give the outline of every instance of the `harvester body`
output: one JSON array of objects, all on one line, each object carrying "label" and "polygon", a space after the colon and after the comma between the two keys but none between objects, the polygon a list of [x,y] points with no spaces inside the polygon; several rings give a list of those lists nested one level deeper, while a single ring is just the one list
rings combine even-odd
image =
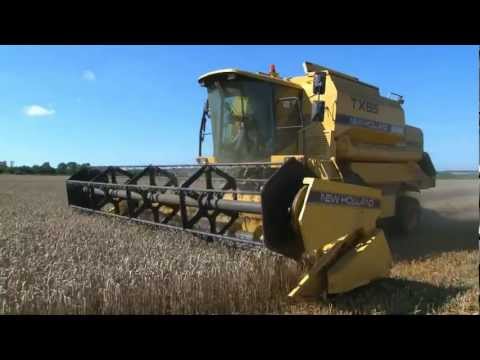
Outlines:
[{"label": "harvester body", "polygon": [[[418,223],[420,207],[416,198],[420,190],[435,186],[436,172],[428,154],[424,152],[422,130],[405,124],[402,97],[395,100],[381,96],[378,89],[351,76],[310,63],[304,63],[305,75],[281,79],[274,70],[269,74],[253,73],[232,69],[215,71],[200,77],[199,83],[207,89],[208,97],[200,125],[197,165],[128,167],[122,166],[86,168],[66,181],[69,205],[85,210],[124,217],[165,227],[179,228],[211,239],[220,238],[252,246],[265,246],[271,250],[296,260],[305,260],[310,263],[308,271],[290,295],[315,296],[346,292],[388,274],[392,260],[388,244],[379,225],[383,219],[393,219],[396,227],[403,232],[412,231]],[[202,155],[202,145],[207,133],[207,118],[211,120],[213,155]]]}]

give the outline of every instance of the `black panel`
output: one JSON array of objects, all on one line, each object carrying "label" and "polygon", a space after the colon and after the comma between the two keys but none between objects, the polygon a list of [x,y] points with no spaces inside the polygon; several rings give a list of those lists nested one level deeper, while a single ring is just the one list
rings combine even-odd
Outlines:
[{"label": "black panel", "polygon": [[368,119],[356,117],[348,115],[342,114],[337,114],[335,122],[339,124],[360,127],[369,129],[388,133],[392,133],[403,134],[405,130],[404,126],[394,125],[387,123]]},{"label": "black panel", "polygon": [[326,73],[322,72],[314,74],[313,87],[313,93],[317,95],[321,95],[325,94],[326,80]]},{"label": "black panel", "polygon": [[273,251],[294,259],[298,260],[304,251],[302,239],[295,235],[294,231],[291,225],[290,207],[291,207],[295,196],[302,186],[304,177],[308,176],[304,165],[293,158],[291,158],[277,171],[273,175],[264,186],[262,192],[262,206],[264,242],[267,248]]},{"label": "black panel", "polygon": [[428,154],[424,152],[422,158],[418,163],[421,168],[428,176],[432,177],[436,177],[436,171],[434,166]]},{"label": "black panel", "polygon": [[[81,187],[69,185],[67,183],[67,194],[68,204],[87,208],[91,206],[91,200],[88,194],[83,191]],[[94,178],[96,182],[102,182],[107,183],[108,179],[107,175],[103,174],[100,170],[91,168],[84,168],[79,171],[70,177],[69,180],[88,181],[92,181]],[[95,198],[94,200],[95,202],[100,199]]]}]

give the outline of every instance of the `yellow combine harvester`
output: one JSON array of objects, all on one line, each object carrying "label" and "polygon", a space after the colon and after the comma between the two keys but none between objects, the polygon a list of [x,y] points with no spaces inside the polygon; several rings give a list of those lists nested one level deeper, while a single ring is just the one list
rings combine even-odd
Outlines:
[{"label": "yellow combine harvester", "polygon": [[[289,295],[316,296],[346,292],[388,274],[392,261],[388,244],[379,225],[383,220],[392,219],[397,230],[407,233],[414,230],[420,219],[420,207],[416,196],[421,190],[435,186],[436,172],[428,154],[424,152],[422,130],[406,125],[401,96],[394,100],[381,96],[377,87],[365,83],[356,78],[306,61],[304,65],[305,75],[281,79],[273,67],[268,74],[228,69],[211,72],[200,77],[199,82],[209,91],[200,126],[199,155],[196,165],[157,166],[111,166],[84,169],[67,180],[68,201],[71,206],[89,211],[127,218],[140,222],[191,232],[210,240],[218,238],[250,246],[264,246],[273,251],[309,265],[309,270]],[[211,156],[202,156],[202,145],[207,134],[207,119],[210,118],[214,152]]]}]

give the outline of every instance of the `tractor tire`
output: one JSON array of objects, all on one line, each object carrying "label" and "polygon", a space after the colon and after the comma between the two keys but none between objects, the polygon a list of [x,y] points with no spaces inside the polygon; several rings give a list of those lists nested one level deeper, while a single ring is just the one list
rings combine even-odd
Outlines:
[{"label": "tractor tire", "polygon": [[394,221],[395,230],[399,233],[403,235],[407,235],[415,231],[418,226],[420,222],[421,216],[421,209],[420,204],[418,200],[414,198],[405,196],[402,196],[397,199],[396,204],[396,213]]}]

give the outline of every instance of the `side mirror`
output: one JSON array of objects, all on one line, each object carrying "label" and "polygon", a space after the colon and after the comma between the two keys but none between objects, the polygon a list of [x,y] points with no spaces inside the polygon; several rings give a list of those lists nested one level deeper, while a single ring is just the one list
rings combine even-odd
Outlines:
[{"label": "side mirror", "polygon": [[326,77],[326,73],[322,72],[320,73],[316,73],[314,74],[313,83],[313,93],[316,95],[322,95],[325,93]]},{"label": "side mirror", "polygon": [[325,102],[323,101],[313,101],[312,106],[311,121],[313,122],[317,121],[319,122],[323,122],[325,109]]}]

